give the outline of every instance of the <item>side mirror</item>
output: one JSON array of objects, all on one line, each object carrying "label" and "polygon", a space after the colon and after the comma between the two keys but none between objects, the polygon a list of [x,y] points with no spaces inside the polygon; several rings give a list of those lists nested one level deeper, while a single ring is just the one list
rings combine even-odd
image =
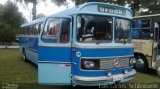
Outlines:
[{"label": "side mirror", "polygon": [[81,26],[81,16],[77,16],[77,28],[80,28]]}]

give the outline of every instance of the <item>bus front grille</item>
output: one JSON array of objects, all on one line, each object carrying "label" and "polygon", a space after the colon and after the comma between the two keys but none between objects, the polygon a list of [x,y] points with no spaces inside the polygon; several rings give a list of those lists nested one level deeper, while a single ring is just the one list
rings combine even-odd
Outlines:
[{"label": "bus front grille", "polygon": [[100,59],[100,68],[98,69],[102,70],[113,69],[121,68],[124,68],[129,66],[129,58],[109,58],[105,59]]},{"label": "bus front grille", "polygon": [[[106,70],[115,69],[129,67],[129,63],[130,59],[129,57],[119,57],[117,58],[95,58],[97,59],[83,58],[81,60],[81,69],[84,70]],[[85,65],[86,60],[87,61],[91,61],[95,63],[95,67],[91,68],[86,68]]]}]

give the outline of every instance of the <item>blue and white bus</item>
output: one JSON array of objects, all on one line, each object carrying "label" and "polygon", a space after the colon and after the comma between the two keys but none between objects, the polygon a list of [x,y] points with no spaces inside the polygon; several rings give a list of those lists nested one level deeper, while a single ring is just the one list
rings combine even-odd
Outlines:
[{"label": "blue and white bus", "polygon": [[57,85],[70,85],[77,86],[75,85],[90,86],[95,86],[101,84],[111,84],[125,82],[133,79],[136,72],[133,68],[133,64],[135,63],[134,54],[134,48],[131,42],[131,36],[132,12],[130,9],[120,6],[107,3],[91,2],[90,3],[86,3],[67,10],[63,11],[59,13],[42,18],[21,25],[21,33],[19,37],[19,50],[23,56],[24,60],[29,60],[37,65],[38,65],[38,81],[40,84]]}]

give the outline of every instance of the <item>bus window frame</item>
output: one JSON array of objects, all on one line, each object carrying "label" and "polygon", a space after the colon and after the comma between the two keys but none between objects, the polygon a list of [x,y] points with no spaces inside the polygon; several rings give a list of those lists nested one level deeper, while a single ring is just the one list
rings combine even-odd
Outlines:
[{"label": "bus window frame", "polygon": [[[40,39],[43,44],[49,44],[54,46],[55,45],[61,44],[66,45],[67,44],[71,45],[71,40],[72,38],[71,37],[73,29],[72,25],[73,27],[72,23],[73,25],[73,22],[72,17],[68,16],[69,17],[48,17],[44,22],[42,30],[39,35],[40,35]],[[65,43],[61,42],[60,42],[60,36],[59,39],[58,38],[59,42],[44,42],[43,39],[43,33],[46,28],[46,25],[49,23],[47,23],[49,19],[52,19],[54,18],[58,19],[56,18],[61,19],[70,19],[70,25],[69,34],[69,38],[68,42]],[[60,30],[60,35],[61,33],[61,28]],[[41,25],[42,27],[42,22]]]},{"label": "bus window frame", "polygon": [[[82,42],[78,41],[77,36],[77,28],[78,30],[77,25],[77,17],[80,15],[85,15],[98,16],[105,17],[109,17],[113,20],[112,21],[111,27],[112,25],[111,30],[111,41],[109,42],[101,42],[104,43],[112,43],[114,38],[113,39],[114,34],[113,29],[114,31],[113,27],[114,25],[113,24],[114,20],[114,16],[101,14],[87,13],[78,13],[80,14],[76,14],[75,18],[76,16],[75,20],[76,19],[75,25],[76,23],[75,29],[76,27],[75,31],[76,29],[75,39],[76,43],[85,44],[96,44],[98,42]],[[100,41],[99,39],[98,41]]]},{"label": "bus window frame", "polygon": [[[154,35],[153,39],[154,37],[155,42],[158,42],[159,40],[159,29],[160,31],[159,27],[160,26],[156,27],[155,26],[154,24]],[[153,24],[157,23],[159,25],[157,22],[154,22],[155,23]]]},{"label": "bus window frame", "polygon": [[116,30],[116,19],[119,19],[126,20],[130,21],[130,32],[128,33],[130,37],[130,39],[128,38],[129,41],[125,43],[131,43],[132,41],[132,31],[133,33],[132,28],[132,21],[134,20],[125,18],[119,17],[114,17],[114,21],[115,19],[114,23],[115,27],[114,25],[114,37],[113,41],[116,43],[123,43],[121,42],[116,42],[116,36],[115,38]]},{"label": "bus window frame", "polygon": [[[135,19],[133,19],[133,21],[136,20],[134,21],[138,20],[142,21],[143,20],[150,20],[150,24],[149,28],[143,28],[144,29],[149,29],[149,33],[150,35],[155,32],[151,30],[152,28],[152,19],[150,18],[140,18],[142,19],[137,18]],[[145,37],[147,38],[145,38],[141,36],[142,32],[142,26],[140,29],[139,27],[139,37],[137,38],[133,38],[133,33],[132,35],[132,39],[154,39],[154,37],[149,36],[149,38]],[[132,28],[132,32],[135,31],[133,30],[138,28]]]}]

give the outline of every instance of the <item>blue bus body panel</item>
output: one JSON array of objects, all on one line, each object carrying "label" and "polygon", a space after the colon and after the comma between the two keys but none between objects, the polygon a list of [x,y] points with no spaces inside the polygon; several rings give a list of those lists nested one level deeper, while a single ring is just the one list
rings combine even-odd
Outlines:
[{"label": "blue bus body panel", "polygon": [[[71,48],[59,47],[54,47],[40,46],[39,49],[39,55],[38,72],[38,81],[40,84],[57,85],[70,85],[71,83],[71,63],[70,65],[71,61],[70,57],[71,55]],[[69,66],[66,66],[67,65]]]},{"label": "blue bus body panel", "polygon": [[70,58],[71,56],[71,48],[59,47],[50,47],[44,46],[46,47],[41,46],[40,48],[39,46],[39,55],[40,53],[39,57],[39,61],[43,61],[58,62],[71,62]]},{"label": "blue bus body panel", "polygon": [[81,57],[114,57],[118,56],[116,57],[121,56],[133,56],[134,49],[132,48],[100,48],[102,49],[98,48],[100,49],[96,48],[89,49],[87,48],[76,48],[76,52],[77,51],[81,52]]},{"label": "blue bus body panel", "polygon": [[20,44],[19,44],[21,49],[21,53],[23,53],[22,50],[23,47],[25,49],[23,49],[25,52],[25,54],[28,60],[32,61],[33,63],[37,64],[38,60],[38,38],[36,37],[29,37],[23,36],[25,37],[19,37]]},{"label": "blue bus body panel", "polygon": [[[107,49],[109,48],[97,49],[92,49],[76,48],[76,50],[73,54],[73,62],[77,64],[75,65],[73,65],[73,73],[72,73],[73,75],[86,76],[103,76],[107,74],[108,72],[112,72],[112,74],[120,74],[124,72],[125,69],[126,71],[126,68],[129,72],[132,71],[132,67],[117,69],[108,70],[102,71],[104,70],[100,71],[84,71],[80,69],[80,58],[86,57],[89,58],[99,58],[104,57],[102,58],[116,57],[114,58],[122,56],[126,57],[130,57],[133,56],[134,49],[132,48],[111,48]],[[82,53],[81,54],[81,57],[77,57],[76,54],[77,51],[78,52]]]},{"label": "blue bus body panel", "polygon": [[70,67],[65,67],[64,64],[60,64],[44,63],[38,63],[38,70],[39,68],[38,73],[38,81],[40,84],[53,85],[71,85],[71,76],[70,71],[71,73],[71,67],[69,66]]}]

